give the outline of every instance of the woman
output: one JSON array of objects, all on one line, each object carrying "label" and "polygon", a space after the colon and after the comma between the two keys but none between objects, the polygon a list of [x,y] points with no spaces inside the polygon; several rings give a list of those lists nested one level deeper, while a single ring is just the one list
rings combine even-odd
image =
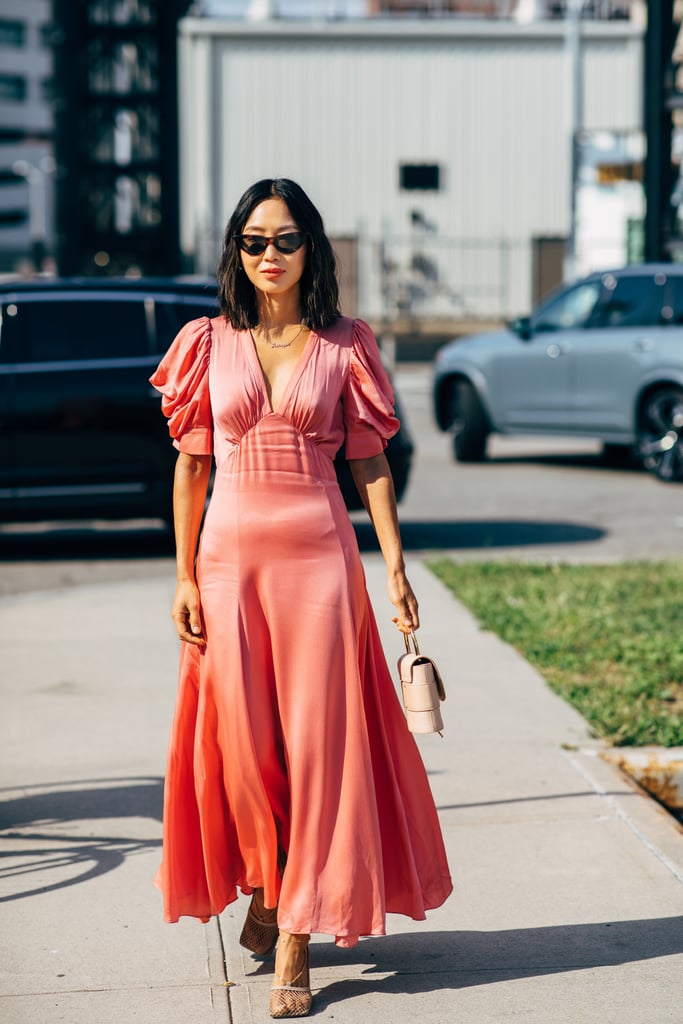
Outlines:
[{"label": "woman", "polygon": [[[384,453],[385,441],[397,431],[392,392],[368,325],[340,316],[333,253],[317,209],[294,181],[278,179],[259,181],[244,193],[227,225],[218,274],[221,317],[192,321],[180,332],[153,377],[179,454],[173,485],[178,581],[172,614],[182,644],[179,690],[166,779],[163,861],[159,876],[169,922],[187,914],[205,920],[236,899],[238,890],[253,895],[240,941],[255,954],[268,955],[277,946],[270,1012],[273,1017],[303,1016],[311,1007],[307,944],[312,931],[333,934],[340,946],[352,947],[361,935],[383,935],[387,910],[420,919],[449,896],[451,884],[438,822],[421,759],[406,726],[382,652],[354,534],[336,479],[332,460],[343,441],[355,481],[375,527],[388,571],[388,592],[404,630],[419,627],[418,604],[405,574],[392,481]],[[199,537],[213,454],[217,465],[213,493]]]}]

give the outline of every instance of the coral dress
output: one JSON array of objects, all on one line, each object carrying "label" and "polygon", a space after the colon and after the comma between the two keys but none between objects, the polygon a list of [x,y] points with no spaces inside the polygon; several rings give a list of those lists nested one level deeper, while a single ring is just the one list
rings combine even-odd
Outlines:
[{"label": "coral dress", "polygon": [[351,460],[378,455],[398,428],[391,389],[371,330],[362,322],[340,317],[331,327],[312,333],[276,410],[271,408],[261,368],[249,331],[235,331],[223,318],[204,318],[185,325],[151,379],[161,394],[174,443],[183,453],[216,455],[215,482],[199,545],[197,571],[206,641],[205,648],[182,644],[179,688],[166,777],[163,858],[158,878],[168,922],[187,914],[205,920],[244,893],[263,886],[266,906],[279,905],[279,927],[293,933],[329,933],[343,946],[353,946],[361,935],[384,934],[386,911],[424,920],[425,910],[441,905],[452,887],[437,815],[420,755],[407,727],[381,647],[354,532],[337,483],[332,460],[343,442]]}]

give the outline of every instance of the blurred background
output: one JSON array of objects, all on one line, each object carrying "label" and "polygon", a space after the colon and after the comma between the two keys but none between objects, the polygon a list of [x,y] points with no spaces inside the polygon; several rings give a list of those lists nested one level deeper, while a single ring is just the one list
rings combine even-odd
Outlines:
[{"label": "blurred background", "polygon": [[682,50],[678,41],[682,5],[672,0],[567,0],[212,0],[0,0],[0,272],[6,275],[212,275],[225,222],[243,189],[260,177],[280,175],[298,179],[322,211],[342,265],[344,312],[448,336],[463,322],[495,322],[526,310],[556,284],[596,269],[647,259],[678,259],[681,246],[683,119],[677,87]]}]

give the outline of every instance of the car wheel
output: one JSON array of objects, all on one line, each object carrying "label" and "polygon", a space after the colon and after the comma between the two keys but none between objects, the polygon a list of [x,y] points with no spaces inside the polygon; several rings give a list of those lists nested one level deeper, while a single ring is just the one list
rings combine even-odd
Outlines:
[{"label": "car wheel", "polygon": [[486,444],[489,432],[488,422],[480,400],[472,384],[467,381],[458,381],[453,392],[454,411],[453,420],[454,431],[453,438],[453,450],[456,459],[461,462],[474,462],[483,461],[486,456]]},{"label": "car wheel", "polygon": [[636,449],[645,469],[664,481],[683,481],[683,390],[674,386],[663,387],[649,395],[644,404],[640,414]]}]

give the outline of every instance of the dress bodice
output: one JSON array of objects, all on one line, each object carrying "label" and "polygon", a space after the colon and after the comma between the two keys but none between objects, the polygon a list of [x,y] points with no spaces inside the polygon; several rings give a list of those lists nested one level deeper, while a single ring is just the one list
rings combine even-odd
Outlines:
[{"label": "dress bodice", "polygon": [[342,317],[328,328],[311,332],[307,344],[293,370],[275,412],[271,406],[263,373],[249,331],[234,330],[223,317],[195,319],[181,330],[151,380],[163,395],[162,405],[175,446],[191,455],[214,452],[218,469],[225,466],[255,428],[268,418],[271,430],[277,419],[331,460],[345,443],[347,459],[368,458],[381,452],[399,425],[393,414],[393,394],[373,333],[365,322]]}]

